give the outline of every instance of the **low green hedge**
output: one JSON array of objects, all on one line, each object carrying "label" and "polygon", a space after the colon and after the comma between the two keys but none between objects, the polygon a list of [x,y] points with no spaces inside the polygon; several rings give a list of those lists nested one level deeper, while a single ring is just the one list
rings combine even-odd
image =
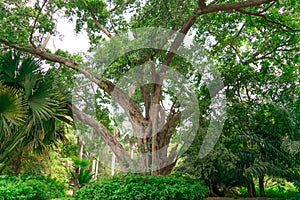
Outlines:
[{"label": "low green hedge", "polygon": [[65,192],[65,188],[64,184],[58,182],[54,179],[48,177],[42,176],[25,176],[27,175],[20,176],[16,176],[0,175],[0,200],[49,200],[55,198],[66,196]]},{"label": "low green hedge", "polygon": [[[279,185],[274,185],[274,186],[267,188],[265,188],[265,196],[269,198],[280,199],[288,200],[291,199],[300,199],[300,193],[297,189],[293,188],[289,188],[284,186],[282,187]],[[248,195],[248,191],[247,188],[244,187],[239,189],[240,194],[239,197],[244,197],[245,199]],[[256,193],[257,195],[261,194],[258,192],[260,192],[258,187],[256,187]]]},{"label": "low green hedge", "polygon": [[168,176],[153,176],[131,175],[125,175],[121,176],[118,176],[101,179],[101,181],[93,182],[89,185],[82,188],[75,193],[75,199],[78,200],[146,200],[175,200],[179,199],[184,200],[202,200],[208,193],[203,184],[192,179],[186,177]]}]

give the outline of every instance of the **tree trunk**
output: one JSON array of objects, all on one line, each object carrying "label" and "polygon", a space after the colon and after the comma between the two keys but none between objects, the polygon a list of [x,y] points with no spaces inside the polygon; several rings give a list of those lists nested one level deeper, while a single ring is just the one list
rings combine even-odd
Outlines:
[{"label": "tree trunk", "polygon": [[[247,189],[248,187],[248,197],[256,197],[256,192],[254,183],[252,177],[249,181],[248,185]],[[248,145],[246,141],[243,145],[243,147],[244,151],[248,151]],[[250,168],[250,162],[248,161],[246,161],[245,166],[246,169]]]},{"label": "tree trunk", "polygon": [[95,175],[95,179],[96,181],[98,177],[99,167],[99,157],[97,157],[96,162],[96,168]]},{"label": "tree trunk", "polygon": [[[75,186],[79,186],[78,175],[79,177],[80,170],[80,166],[76,166],[75,173],[75,177],[74,184]],[[83,142],[79,141],[80,146],[79,153],[79,157],[82,161],[83,155],[83,149],[84,145]]]},{"label": "tree trunk", "polygon": [[255,186],[253,181],[252,180],[249,184],[248,182],[248,197],[256,197],[256,193]]},{"label": "tree trunk", "polygon": [[91,177],[95,180],[96,180],[95,175],[96,177],[96,164],[97,160],[93,159],[92,162],[92,171],[93,177]]},{"label": "tree trunk", "polygon": [[116,157],[114,153],[112,153],[112,157],[111,166],[111,175],[114,176],[115,172],[115,161]]},{"label": "tree trunk", "polygon": [[259,183],[260,197],[265,197],[264,181],[264,176],[260,176],[262,177],[259,177]]},{"label": "tree trunk", "polygon": [[221,193],[218,188],[217,185],[213,184],[210,184],[210,188],[209,186],[210,190],[210,192],[212,196],[217,197],[223,196],[225,195]]},{"label": "tree trunk", "polygon": [[169,146],[171,140],[172,134],[171,130],[175,128],[179,122],[178,119],[181,115],[180,111],[174,106],[176,102],[175,100],[169,111],[168,117],[166,116],[165,111],[161,104],[161,98],[162,84],[167,67],[161,67],[159,72],[155,72],[155,66],[153,63],[152,80],[152,91],[141,83],[138,85],[142,92],[145,109],[145,113],[142,113],[137,104],[126,94],[119,88],[115,86],[112,92],[110,92],[113,98],[124,110],[132,124],[133,130],[137,139],[133,145],[137,147],[138,151],[136,156],[138,162],[134,162],[132,158],[131,151],[127,152],[115,135],[110,133],[104,126],[97,121],[74,106],[69,105],[80,121],[89,125],[95,129],[103,138],[106,143],[111,147],[116,159],[123,171],[131,170],[131,169],[143,173],[147,173],[150,171],[152,175],[166,175],[170,173],[176,164],[177,158],[177,144],[171,150]]},{"label": "tree trunk", "polygon": [[18,153],[20,154],[12,161],[12,168],[15,174],[19,174],[21,170],[22,158],[23,158],[22,153]]}]

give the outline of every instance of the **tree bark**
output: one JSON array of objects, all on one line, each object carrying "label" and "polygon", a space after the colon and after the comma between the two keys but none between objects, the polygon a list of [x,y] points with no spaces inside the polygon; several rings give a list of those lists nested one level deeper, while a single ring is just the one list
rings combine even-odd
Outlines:
[{"label": "tree bark", "polygon": [[[80,166],[76,166],[75,173],[74,185],[77,187],[79,186],[79,182],[78,179],[80,171]],[[79,138],[78,137],[78,142],[80,146],[78,154],[79,155],[79,159],[81,159],[82,161],[83,155],[83,149],[84,145],[82,141],[81,142]]]},{"label": "tree bark", "polygon": [[259,179],[259,183],[260,197],[265,197],[264,181],[264,176],[260,176]]},{"label": "tree bark", "polygon": [[76,115],[80,121],[86,124],[95,129],[95,131],[99,133],[107,144],[111,147],[112,150],[115,154],[124,171],[132,165],[131,159],[129,154],[125,150],[121,144],[118,141],[103,125],[93,118],[80,110],[77,107],[70,105],[69,106],[73,111]]},{"label": "tree bark", "polygon": [[252,180],[249,184],[248,182],[248,197],[256,197],[257,195],[256,196],[256,191],[255,186],[253,181]]},{"label": "tree bark", "polygon": [[[250,178],[250,181],[249,179],[247,190],[248,188],[248,197],[256,197],[256,192],[254,183],[252,178]],[[248,151],[248,144],[246,141],[243,145],[243,148],[245,152]],[[246,169],[250,168],[250,163],[247,159],[246,161],[245,166]]]},{"label": "tree bark", "polygon": [[15,174],[19,174],[21,170],[22,159],[23,157],[22,153],[19,153],[17,157],[13,160],[11,164],[12,164],[12,168]]}]

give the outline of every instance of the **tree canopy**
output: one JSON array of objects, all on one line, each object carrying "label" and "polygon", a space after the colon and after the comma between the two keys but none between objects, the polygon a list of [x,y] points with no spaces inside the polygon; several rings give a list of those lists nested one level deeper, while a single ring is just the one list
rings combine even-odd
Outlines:
[{"label": "tree canopy", "polygon": [[[135,151],[139,165],[146,173],[167,175],[178,165],[186,168],[181,172],[195,174],[206,180],[212,192],[220,194],[230,187],[241,185],[248,187],[249,196],[255,196],[254,178],[258,178],[263,197],[263,184],[265,176],[276,176],[294,180],[299,178],[297,165],[300,152],[297,148],[299,137],[299,79],[300,3],[296,0],[246,0],[242,1],[228,0],[177,0],[167,1],[149,0],[145,1],[131,0],[55,0],[51,1],[1,0],[0,5],[1,28],[0,33],[1,50],[13,49],[46,61],[53,66],[51,70],[59,72],[55,77],[71,88],[80,86],[75,82],[83,75],[87,80],[79,88],[88,86],[86,91],[77,94],[87,95],[93,84],[98,87],[95,92],[95,101],[91,104],[95,109],[96,117],[91,116],[90,106],[68,105],[78,119],[98,133],[116,156],[121,170],[130,171],[135,165],[130,152]],[[201,51],[197,47],[202,46],[201,53],[205,55],[219,73],[226,94],[227,118],[220,138],[214,151],[204,158],[199,158],[198,153],[213,118],[217,114],[212,106],[213,98],[219,95],[223,88],[216,88],[214,95],[210,90],[213,85],[205,84],[205,76],[198,71],[196,65],[178,53],[185,45],[185,35],[192,37],[191,58]],[[90,54],[82,57],[58,50],[54,52],[47,48],[49,38],[59,34],[57,26],[61,17],[73,22],[75,33],[86,32],[89,38]],[[183,145],[181,136],[187,134],[180,127],[186,121],[181,117],[185,114],[184,103],[178,103],[179,93],[188,100],[189,96],[182,87],[176,86],[165,88],[163,83],[168,80],[167,70],[173,70],[173,81],[181,83],[186,80],[196,98],[189,113],[199,111],[196,136],[186,154],[181,155]],[[160,46],[168,44],[168,49],[155,48],[156,40],[149,44],[142,39],[153,30],[149,27],[157,27],[165,32],[158,37]],[[125,137],[120,137],[122,130],[113,132],[112,124],[120,125],[126,116],[134,131]],[[18,94],[8,85],[1,90],[1,94],[11,92],[10,101],[16,101]],[[129,74],[138,66],[149,69],[143,75]],[[123,109],[123,115],[110,116],[115,105]],[[24,120],[16,115],[14,120],[4,113],[3,120],[10,119],[12,123]],[[111,55],[118,55],[119,48],[123,52],[122,56],[114,58],[112,62],[107,63]],[[140,82],[129,82],[138,76],[142,76]],[[16,113],[23,113],[19,105],[15,105]],[[122,37],[130,31],[133,39]],[[151,78],[153,82],[146,82],[147,76]],[[106,106],[112,102],[112,107]],[[177,71],[181,76],[176,76]],[[180,164],[181,159],[185,160]]]}]

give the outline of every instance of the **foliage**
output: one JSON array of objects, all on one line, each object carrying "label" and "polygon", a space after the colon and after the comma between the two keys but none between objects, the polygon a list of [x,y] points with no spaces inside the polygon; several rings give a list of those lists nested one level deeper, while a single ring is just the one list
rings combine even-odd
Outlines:
[{"label": "foliage", "polygon": [[84,187],[75,193],[75,200],[103,199],[107,200],[112,199],[126,199],[130,200],[139,199],[145,199],[149,200],[160,199],[160,200],[185,199],[191,200],[195,199],[203,199],[207,194],[207,190],[204,188],[202,183],[190,178],[186,177],[181,177],[170,175],[164,177],[162,176],[153,176],[131,175],[121,175],[119,176],[104,178],[96,182],[93,182],[89,185]]},{"label": "foliage", "polygon": [[78,166],[83,167],[87,167],[91,165],[91,164],[88,160],[77,158],[79,157],[73,157],[72,159],[75,165]]},{"label": "foliage", "polygon": [[87,169],[85,169],[81,168],[79,173],[78,176],[78,181],[80,185],[80,187],[81,187],[87,184],[91,181],[93,174],[92,175],[91,170]]},{"label": "foliage", "polygon": [[68,164],[72,161],[71,160],[70,158],[63,158],[58,150],[57,150],[50,153],[50,160],[48,164],[49,166],[49,170],[45,171],[53,178],[54,178],[60,182],[65,183],[65,184],[69,183],[70,176],[68,172],[72,169],[73,169],[73,166]]},{"label": "foliage", "polygon": [[296,181],[295,183],[294,181],[294,185],[298,190],[300,193],[300,181]]},{"label": "foliage", "polygon": [[[253,181],[253,179],[269,176],[281,177],[290,181],[296,181],[299,177],[299,153],[293,154],[284,147],[286,138],[296,138],[298,134],[298,130],[294,131],[295,127],[291,126],[291,122],[293,113],[287,115],[286,111],[277,105],[271,104],[236,103],[227,111],[230,115],[224,127],[223,135],[218,142],[214,150],[207,157],[200,159],[197,155],[202,138],[198,136],[187,153],[185,159],[182,164],[177,167],[177,171],[194,175],[206,181],[206,184],[210,186],[211,192],[217,195],[223,196],[230,188],[238,186],[246,186]],[[240,113],[236,113],[238,109]],[[295,147],[293,150],[297,151]],[[266,195],[270,194],[266,192]]]},{"label": "foliage", "polygon": [[79,148],[74,142],[69,140],[69,141],[63,143],[61,149],[62,147],[61,153],[63,157],[70,157],[70,158],[74,157],[78,154],[78,150]]},{"label": "foliage", "polygon": [[277,197],[278,198],[282,198],[286,199],[288,198],[297,197],[298,194],[299,196],[299,191],[297,190],[285,187],[281,187],[280,185],[276,186],[270,188],[266,188],[266,196],[273,198]]},{"label": "foliage", "polygon": [[[1,135],[0,139],[1,143],[0,148],[0,163],[6,162],[2,169],[8,164],[13,163],[15,173],[19,173],[21,168],[22,154],[24,150],[40,154],[46,155],[51,147],[57,146],[60,141],[65,141],[66,139],[62,123],[72,123],[71,113],[67,107],[67,95],[54,79],[52,70],[47,71],[46,73],[42,71],[41,65],[41,61],[18,52],[9,51],[3,53],[0,57],[0,70],[1,92],[1,104],[3,108],[0,109],[1,114],[0,129]],[[57,123],[61,120],[61,124]]]},{"label": "foliage", "polygon": [[[76,170],[75,172],[71,172],[71,174],[72,178],[75,183],[78,182],[79,185],[77,186],[82,187],[90,182],[93,176],[93,175],[90,169],[86,169],[92,164],[87,160],[78,158],[79,157],[73,157],[72,159],[74,163]],[[79,173],[76,172],[79,170]]]},{"label": "foliage", "polygon": [[[209,107],[211,99],[201,75],[197,71],[196,67],[167,51],[157,51],[153,49],[140,49],[115,60],[111,65],[103,68],[104,75],[91,80],[101,88],[96,93],[95,104],[97,121],[89,124],[90,120],[84,121],[91,126],[103,128],[99,131],[107,133],[103,138],[111,138],[105,142],[125,149],[127,147],[119,143],[122,137],[112,136],[110,126],[112,122],[110,118],[111,111],[105,104],[109,103],[116,82],[131,69],[142,64],[147,60],[155,64],[160,63],[166,64],[179,72],[189,79],[198,93],[198,102],[201,113],[199,125],[201,129],[185,157],[179,159],[184,161],[178,168],[183,173],[204,179],[211,190],[224,194],[228,188],[239,186],[254,186],[254,180],[259,179],[263,182],[265,176],[281,177],[293,181],[299,181],[300,136],[299,127],[300,123],[299,56],[300,40],[299,1],[295,0],[193,0],[189,1],[175,0],[169,1],[147,0],[66,0],[40,1],[18,0],[1,0],[0,5],[1,30],[0,35],[1,48],[14,48],[40,57],[51,62],[62,66],[52,68],[57,79],[70,87],[74,86],[73,79],[78,72],[90,78],[79,55],[73,55],[59,50],[54,53],[42,47],[46,41],[46,34],[57,35],[57,25],[61,16],[70,21],[75,21],[74,28],[76,33],[86,31],[92,48],[105,45],[104,40],[121,34],[124,30],[151,27],[163,27],[171,31],[195,35],[193,42],[197,45],[201,45],[210,56],[222,75],[228,101],[228,119],[224,126],[222,135],[214,151],[202,160],[197,156],[212,113]],[[20,143],[9,143],[22,137],[23,130],[18,128],[18,124],[28,118],[22,114],[27,108],[21,106],[20,93],[12,90],[10,85],[5,85],[0,91],[0,97],[3,103],[0,107],[1,117],[0,128],[6,131],[6,136],[1,135],[0,158],[3,149],[11,149]],[[159,91],[157,85],[153,84],[138,90],[131,98],[125,95],[118,99],[132,99],[131,105],[136,105],[127,114],[136,113],[141,115],[130,118],[134,122],[139,121],[152,122],[147,114],[152,103],[157,104],[165,98],[172,102],[176,96],[172,90],[168,98],[164,90]],[[174,125],[158,140],[163,144],[173,140],[172,134],[176,131],[176,123],[170,123]],[[145,152],[155,150],[155,137],[144,142]],[[111,43],[107,51],[114,53],[120,43]],[[171,49],[175,49],[182,42],[178,36]],[[93,71],[98,66],[92,62],[84,63],[91,66]],[[170,173],[177,160],[176,156],[173,165],[163,173]],[[130,49],[129,41],[121,48]],[[49,98],[44,102],[49,111]],[[107,57],[100,51],[100,58]],[[42,116],[45,112],[34,112]],[[9,132],[14,132],[14,138],[6,137],[13,135]],[[66,155],[71,152],[67,146]],[[11,123],[15,129],[9,130]],[[40,139],[41,134],[33,134]],[[32,88],[27,89],[29,96]],[[170,33],[170,38],[177,35]],[[123,159],[124,155],[116,155]],[[12,109],[16,116],[11,115]],[[129,15],[131,19],[124,19]],[[133,30],[133,37],[137,36]],[[83,115],[79,112],[78,118]],[[26,84],[28,88],[32,84]]]},{"label": "foliage", "polygon": [[19,199],[26,200],[49,200],[54,198],[63,197],[65,196],[65,188],[64,184],[58,182],[54,179],[48,177],[42,176],[28,176],[24,175],[20,176],[14,176],[2,175],[0,178],[0,199],[7,200]]},{"label": "foliage", "polygon": [[[265,188],[266,196],[271,198],[275,198],[286,199],[296,197],[300,194],[299,191],[293,188],[291,188],[287,186],[283,186],[279,184],[277,186],[277,184],[274,186]],[[239,197],[246,197],[248,196],[246,188],[240,188],[240,193]],[[257,193],[260,191],[258,190],[260,189],[256,188]]]}]

